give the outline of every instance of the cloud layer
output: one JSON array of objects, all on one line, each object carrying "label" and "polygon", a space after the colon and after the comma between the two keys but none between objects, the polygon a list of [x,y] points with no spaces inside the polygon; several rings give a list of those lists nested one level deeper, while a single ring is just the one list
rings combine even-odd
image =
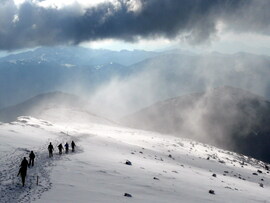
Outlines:
[{"label": "cloud layer", "polygon": [[181,37],[187,40],[191,43],[197,44],[210,40],[214,37],[217,30],[217,24],[222,21],[227,25],[227,29],[239,32],[257,32],[268,35],[270,32],[270,27],[268,21],[269,15],[270,2],[265,0],[183,0],[179,1],[175,0],[119,0],[109,1],[87,8],[81,5],[77,2],[60,8],[55,6],[42,6],[39,1],[28,0],[18,6],[12,1],[2,1],[0,8],[0,50],[9,50],[39,46],[44,45],[77,44],[86,41],[91,41],[101,39],[118,39],[126,41],[135,41],[139,38],[148,38],[163,37],[171,39]]}]

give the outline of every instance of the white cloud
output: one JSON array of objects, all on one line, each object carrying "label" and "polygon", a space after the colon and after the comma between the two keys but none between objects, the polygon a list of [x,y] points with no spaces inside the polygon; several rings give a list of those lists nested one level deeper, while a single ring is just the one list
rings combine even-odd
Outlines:
[{"label": "white cloud", "polygon": [[16,13],[16,15],[14,15],[14,17],[12,21],[13,23],[17,23],[19,21],[19,17]]},{"label": "white cloud", "polygon": [[142,4],[141,0],[127,0],[126,3],[128,6],[129,11],[135,12],[135,13],[140,11],[142,8]]},{"label": "white cloud", "polygon": [[156,39],[138,39],[138,41],[133,43],[131,42],[125,42],[118,40],[110,39],[95,41],[81,43],[80,45],[84,47],[89,47],[95,49],[107,49],[119,51],[124,49],[129,50],[141,49],[150,51],[152,50],[163,49],[174,46],[176,45],[177,41],[173,40],[169,40],[164,38],[160,38]]},{"label": "white cloud", "polygon": [[[42,0],[44,1],[36,0],[32,0],[30,1],[40,6],[48,8],[49,7],[58,8],[62,8],[66,6],[74,4],[78,4],[84,7],[94,6],[95,5],[99,4],[103,2],[110,1],[110,0],[75,0]],[[23,3],[27,1],[28,0],[13,0],[16,5],[19,6]]]}]

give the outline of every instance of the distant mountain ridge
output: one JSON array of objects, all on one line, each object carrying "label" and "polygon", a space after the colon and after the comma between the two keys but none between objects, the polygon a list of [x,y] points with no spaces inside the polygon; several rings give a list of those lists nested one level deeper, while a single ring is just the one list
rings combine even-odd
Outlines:
[{"label": "distant mountain ridge", "polygon": [[100,50],[90,49],[79,47],[47,47],[35,49],[36,50],[15,54],[0,58],[0,108],[19,103],[38,94],[46,92],[61,91],[73,93],[75,92],[74,85],[82,91],[87,90],[90,92],[98,86],[103,84],[107,81],[116,76],[121,77],[129,73],[126,67],[145,59],[159,55],[161,53],[153,52],[149,52],[140,50],[130,51],[125,50],[121,51]]},{"label": "distant mountain ridge", "polygon": [[37,48],[37,49],[16,54],[13,54],[0,58],[0,62],[12,63],[19,62],[25,61],[23,62],[51,62],[59,64],[63,64],[67,63],[72,64],[79,66],[93,67],[97,65],[109,63],[118,63],[124,66],[128,66],[134,64],[150,57],[156,56],[161,54],[158,52],[154,52],[141,50],[127,51],[129,50],[115,51],[103,49],[93,49],[81,47],[65,47],[67,46],[61,47],[47,47]]},{"label": "distant mountain ridge", "polygon": [[127,125],[132,127],[156,131],[164,133],[174,134],[178,136],[184,136],[201,141],[212,144],[241,153],[252,156],[259,159],[270,162],[270,102],[262,97],[258,96],[247,91],[227,86],[213,89],[206,92],[192,94],[171,99],[156,103],[124,118],[122,122]]},{"label": "distant mountain ridge", "polygon": [[[215,87],[229,85],[249,90],[270,99],[270,57],[245,53],[231,54],[221,54],[211,53],[202,55],[189,53],[182,50],[170,50],[162,52],[150,52],[139,50],[129,51],[125,50],[121,51],[95,50],[77,47],[57,47],[53,48],[42,48],[27,52],[8,56],[0,59],[0,109],[12,105],[20,103],[36,95],[46,92],[61,91],[76,94],[80,92],[90,95],[94,94],[98,90],[116,81],[115,89],[122,89],[121,85],[131,88],[125,92],[130,92],[132,96],[136,97],[135,100],[139,99],[140,103],[138,107],[135,105],[133,111],[137,110],[154,102],[194,92],[202,91],[210,87]],[[143,95],[132,95],[133,92],[144,93],[147,97]],[[129,87],[129,81],[134,82]]]}]

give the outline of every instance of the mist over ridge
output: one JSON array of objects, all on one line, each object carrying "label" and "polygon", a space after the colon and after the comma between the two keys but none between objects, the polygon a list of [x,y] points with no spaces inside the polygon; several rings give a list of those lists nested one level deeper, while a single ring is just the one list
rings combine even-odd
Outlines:
[{"label": "mist over ridge", "polygon": [[156,131],[166,134],[173,134],[176,136],[189,138],[247,155],[269,162],[270,152],[269,148],[270,140],[270,129],[269,125],[270,119],[270,101],[262,97],[245,90],[228,86],[210,89],[205,92],[190,94],[170,99],[156,103],[135,113],[123,118],[122,123],[132,127]]},{"label": "mist over ridge", "polygon": [[70,47],[61,47],[59,48],[43,48],[28,52],[9,56],[0,59],[0,93],[5,96],[0,98],[0,109],[9,105],[14,105],[38,94],[56,91],[61,91],[77,95],[85,99],[90,101],[92,106],[107,117],[118,118],[136,111],[158,101],[194,92],[203,91],[211,88],[228,85],[249,90],[270,99],[270,83],[268,77],[270,74],[270,57],[245,53],[231,54],[218,54],[214,53],[202,55],[194,54],[180,50],[176,50],[161,52],[149,52],[137,50],[131,51],[124,51],[94,50],[82,48]]}]

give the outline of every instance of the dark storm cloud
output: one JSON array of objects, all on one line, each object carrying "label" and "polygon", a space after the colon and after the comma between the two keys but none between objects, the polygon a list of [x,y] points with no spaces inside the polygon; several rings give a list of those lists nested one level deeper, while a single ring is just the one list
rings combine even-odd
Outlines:
[{"label": "dark storm cloud", "polygon": [[222,18],[225,23],[229,25],[228,28],[229,29],[236,32],[253,32],[261,34],[268,35],[270,34],[270,11],[269,13],[270,5],[270,1],[268,0],[248,0],[240,7],[234,12],[231,12],[230,15],[226,15],[226,13],[224,13]]},{"label": "dark storm cloud", "polygon": [[[18,8],[10,1],[2,1],[0,9],[0,49],[7,50],[45,45],[70,44],[77,44],[84,41],[110,38],[128,41],[135,41],[140,37],[145,38],[164,37],[172,39],[178,36],[183,37],[192,43],[201,43],[210,39],[216,33],[216,25],[219,20],[225,21],[229,24],[233,24],[231,28],[241,31],[246,31],[251,29],[249,22],[255,24],[254,29],[265,29],[264,32],[268,34],[268,30],[263,25],[267,24],[268,10],[270,2],[264,1],[236,0],[140,0],[141,8],[136,10],[131,8],[132,0],[118,0],[117,3],[104,3],[97,6],[86,9],[75,3],[60,9],[56,8],[47,8],[41,7],[29,0],[23,4]],[[250,14],[256,6],[259,16],[255,15],[254,19],[247,14],[246,11]],[[255,22],[259,20],[263,20],[259,25]],[[246,20],[248,16],[249,21]]]}]

